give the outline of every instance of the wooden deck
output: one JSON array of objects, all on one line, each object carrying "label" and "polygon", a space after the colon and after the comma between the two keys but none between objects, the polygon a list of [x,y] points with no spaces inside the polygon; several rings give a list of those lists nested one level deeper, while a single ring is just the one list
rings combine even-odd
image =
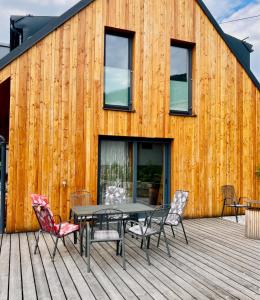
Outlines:
[{"label": "wooden deck", "polygon": [[40,240],[40,253],[34,256],[33,251],[35,240],[35,233],[5,234],[0,237],[0,299],[103,299],[236,299],[260,299],[260,241],[245,239],[244,234],[244,225],[218,219],[199,219],[185,221],[185,226],[190,243],[186,246],[180,227],[175,239],[171,236],[170,230],[166,229],[170,240],[172,259],[167,256],[162,242],[158,250],[155,246],[155,241],[151,241],[151,266],[147,265],[144,252],[139,248],[140,241],[133,239],[127,235],[126,246],[127,270],[122,270],[120,257],[115,256],[115,249],[113,244],[95,244],[92,248],[91,273],[86,272],[86,263],[85,258],[80,256],[77,248],[68,237],[66,241],[66,249],[60,241],[54,264],[49,257],[54,245],[50,236],[45,234]]}]

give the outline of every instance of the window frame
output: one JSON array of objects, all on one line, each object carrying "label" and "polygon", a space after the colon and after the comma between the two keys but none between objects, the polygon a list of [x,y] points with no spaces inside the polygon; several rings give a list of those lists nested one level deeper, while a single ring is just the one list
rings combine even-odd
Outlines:
[{"label": "window frame", "polygon": [[[172,110],[170,107],[170,115],[188,116],[192,116],[193,115],[192,98],[192,59],[193,49],[195,45],[194,43],[187,42],[176,40],[171,40],[170,47],[176,47],[186,49],[188,50],[188,110],[186,111],[176,110]],[[170,101],[171,99],[171,88],[170,90]],[[171,54],[170,56],[170,64],[171,62]],[[170,81],[171,83],[171,78]]]},{"label": "window frame", "polygon": [[[133,99],[132,101],[133,77],[133,47],[134,33],[135,32],[126,30],[109,27],[105,27],[104,36],[104,63],[103,65],[104,69],[103,79],[104,77],[103,88],[103,109],[108,110],[130,111],[132,111],[132,107]],[[128,70],[130,70],[130,86],[128,89],[128,104],[127,106],[121,105],[106,104],[105,83],[105,78],[106,56],[106,38],[107,34],[109,35],[113,35],[115,36],[128,38]]]}]

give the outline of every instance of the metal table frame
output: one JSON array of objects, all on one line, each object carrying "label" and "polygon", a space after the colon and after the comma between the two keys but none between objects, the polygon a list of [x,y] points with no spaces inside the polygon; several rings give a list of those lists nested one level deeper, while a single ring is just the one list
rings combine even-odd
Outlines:
[{"label": "metal table frame", "polygon": [[[157,206],[149,206],[144,204],[138,203],[126,203],[128,204],[106,205],[98,205],[80,206],[76,206],[71,209],[72,214],[75,223],[79,223],[80,227],[80,252],[82,256],[83,254],[83,233],[85,224],[83,223],[87,222],[87,221],[86,217],[90,217],[98,211],[104,209],[116,209],[121,211],[125,214],[133,214],[138,213],[147,215],[153,212],[156,207]],[[81,219],[85,221],[79,222],[77,221]],[[76,239],[74,239],[75,244],[76,243]]]}]

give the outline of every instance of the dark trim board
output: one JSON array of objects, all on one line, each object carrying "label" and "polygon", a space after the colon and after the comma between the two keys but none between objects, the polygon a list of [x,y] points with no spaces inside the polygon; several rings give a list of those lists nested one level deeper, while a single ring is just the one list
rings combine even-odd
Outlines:
[{"label": "dark trim board", "polygon": [[[47,25],[36,33],[32,38],[26,41],[7,55],[0,60],[0,70],[1,70],[14,60],[25,52],[38,42],[63,24],[95,0],[82,0],[75,5],[55,20]],[[229,41],[224,32],[221,28],[208,9],[202,0],[197,0],[197,2],[201,8],[215,28],[239,62],[243,67],[247,73],[258,89],[260,89],[260,83],[252,72],[244,63],[239,57],[237,53],[237,49],[232,46]]]}]

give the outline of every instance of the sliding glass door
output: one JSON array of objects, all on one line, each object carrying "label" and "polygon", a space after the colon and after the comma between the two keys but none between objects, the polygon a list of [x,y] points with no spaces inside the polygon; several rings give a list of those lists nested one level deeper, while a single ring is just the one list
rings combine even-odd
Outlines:
[{"label": "sliding glass door", "polygon": [[108,186],[115,185],[122,187],[126,190],[128,201],[154,205],[160,205],[169,201],[169,188],[170,156],[170,142],[162,140],[161,141],[148,139],[142,140],[141,139],[111,138],[106,137],[100,139],[99,148],[99,176],[98,183],[99,195],[98,203],[104,203],[106,190]]},{"label": "sliding glass door", "polygon": [[163,166],[164,148],[164,144],[140,142],[138,143],[137,162],[137,182],[136,201],[146,204],[159,205],[163,204],[164,188],[164,170]]}]

